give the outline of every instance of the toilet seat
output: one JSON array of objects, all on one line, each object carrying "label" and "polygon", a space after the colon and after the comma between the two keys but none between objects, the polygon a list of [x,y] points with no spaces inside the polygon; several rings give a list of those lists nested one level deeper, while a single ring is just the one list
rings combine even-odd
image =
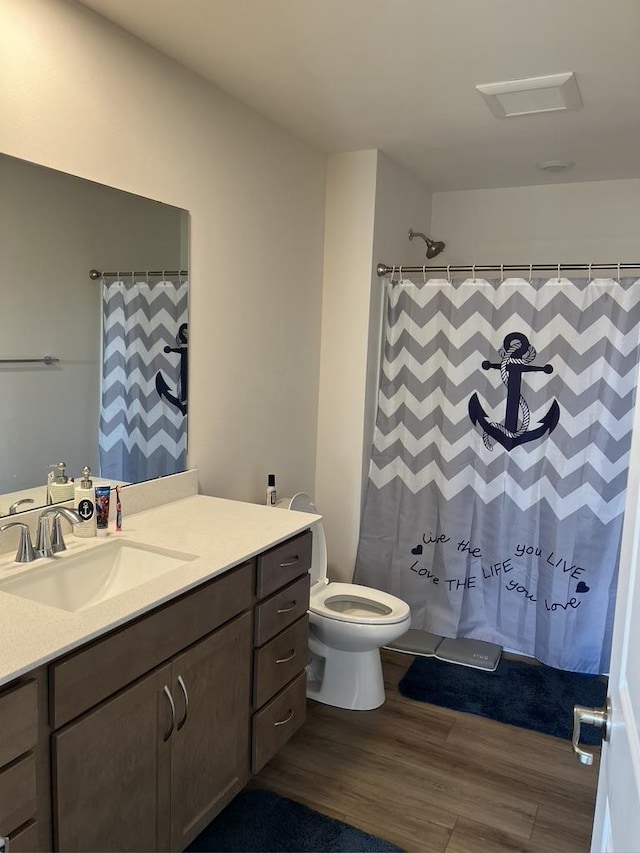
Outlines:
[{"label": "toilet seat", "polygon": [[316,584],[311,588],[309,611],[323,617],[338,621],[367,625],[385,625],[397,623],[406,619],[410,612],[409,605],[396,597],[383,591],[355,584],[333,582],[328,584]]}]

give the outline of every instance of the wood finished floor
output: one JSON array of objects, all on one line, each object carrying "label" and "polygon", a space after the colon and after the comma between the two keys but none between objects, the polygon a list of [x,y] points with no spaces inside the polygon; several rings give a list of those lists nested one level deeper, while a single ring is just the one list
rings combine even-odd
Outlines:
[{"label": "wood finished floor", "polygon": [[367,712],[351,712],[309,701],[307,723],[253,781],[251,786],[267,788],[393,843],[407,851],[426,853],[483,853],[507,851],[587,853],[589,849],[599,760],[597,754],[592,767],[579,765],[568,741],[404,698],[396,687],[414,657],[386,651],[382,652],[387,698],[382,708]]}]

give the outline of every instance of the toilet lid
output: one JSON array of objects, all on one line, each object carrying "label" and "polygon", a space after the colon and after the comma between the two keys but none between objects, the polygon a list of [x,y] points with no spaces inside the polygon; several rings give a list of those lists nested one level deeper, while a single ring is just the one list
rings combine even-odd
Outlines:
[{"label": "toilet lid", "polygon": [[363,624],[391,624],[403,621],[410,615],[409,605],[400,599],[383,591],[360,585],[343,583],[315,584],[311,590],[309,610],[313,613],[340,621]]}]

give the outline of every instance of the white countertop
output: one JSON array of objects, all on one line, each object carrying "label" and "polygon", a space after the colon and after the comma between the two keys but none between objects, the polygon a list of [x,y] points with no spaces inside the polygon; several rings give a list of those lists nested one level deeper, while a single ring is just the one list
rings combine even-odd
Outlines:
[{"label": "white countertop", "polygon": [[13,561],[14,554],[0,555],[0,584],[7,579],[98,547],[117,538],[139,544],[189,553],[198,557],[152,580],[85,610],[74,613],[41,604],[0,591],[0,686],[25,673],[142,614],[307,528],[321,516],[199,495],[194,496],[141,512],[124,519],[122,532],[116,532],[113,523],[106,538],[79,539],[69,532],[64,535],[68,550],[53,558],[40,559],[28,564],[18,564]]}]

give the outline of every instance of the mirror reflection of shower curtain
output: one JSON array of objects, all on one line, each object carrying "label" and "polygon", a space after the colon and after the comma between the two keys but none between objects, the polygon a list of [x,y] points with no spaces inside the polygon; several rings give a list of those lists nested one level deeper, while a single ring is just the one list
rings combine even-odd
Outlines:
[{"label": "mirror reflection of shower curtain", "polygon": [[561,669],[594,673],[607,671],[638,364],[640,320],[640,280],[508,280],[498,285],[479,279],[453,283],[437,280],[388,284],[388,308],[376,425],[354,581],[388,591],[411,604],[412,627],[447,637],[466,637],[495,643]]},{"label": "mirror reflection of shower curtain", "polygon": [[187,345],[188,282],[164,281],[145,282],[104,281],[102,287],[102,378],[99,440],[100,476],[113,481],[137,482],[185,470],[187,429],[185,385]]}]

